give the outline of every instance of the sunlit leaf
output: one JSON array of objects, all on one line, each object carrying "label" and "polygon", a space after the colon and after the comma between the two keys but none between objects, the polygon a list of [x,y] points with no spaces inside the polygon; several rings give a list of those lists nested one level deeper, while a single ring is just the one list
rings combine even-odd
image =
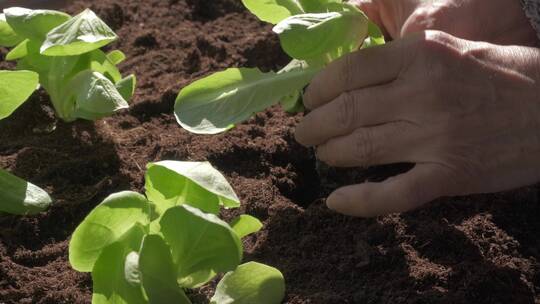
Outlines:
[{"label": "sunlit leaf", "polygon": [[217,286],[215,295],[211,298],[211,304],[281,304],[284,297],[285,291],[285,284],[283,276],[280,271],[272,267],[262,264],[254,262],[250,262],[241,265],[234,271],[226,274]]},{"label": "sunlit leaf", "polygon": [[116,87],[121,96],[127,101],[129,102],[135,92],[137,80],[134,74],[132,74],[122,79],[115,84]]},{"label": "sunlit leaf", "polygon": [[6,21],[18,36],[41,43],[45,38],[48,32],[72,18],[69,15],[62,12],[51,10],[34,10],[18,7],[12,7],[4,10]]},{"label": "sunlit leaf", "polygon": [[188,205],[181,205],[167,210],[160,221],[161,231],[166,241],[170,246],[179,284],[183,287],[192,288],[207,282],[211,278],[210,274],[229,271],[235,269],[242,259],[243,248],[239,238],[234,230],[227,224],[214,215],[205,213]]},{"label": "sunlit leaf", "polygon": [[138,261],[133,259],[133,253],[139,250],[144,236],[144,228],[140,225],[134,225],[114,242],[104,247],[96,261],[92,271],[93,289],[92,304],[148,304],[143,294],[140,282],[126,280],[126,265],[132,268],[127,271],[137,271]]},{"label": "sunlit leaf", "polygon": [[145,225],[149,223],[150,219],[150,205],[144,196],[134,192],[127,191],[114,194],[108,197],[86,217],[82,223],[77,228],[72,236],[69,248],[69,260],[73,268],[82,272],[91,272],[94,264],[105,247],[115,242],[125,233],[129,230],[137,223]]},{"label": "sunlit leaf", "polygon": [[144,239],[140,253],[139,260],[139,266],[141,277],[141,282],[151,304],[173,303],[178,304],[190,304],[191,302],[186,296],[184,292],[177,284],[177,277],[171,254],[170,248],[160,236],[156,235],[147,235]]},{"label": "sunlit leaf", "polygon": [[122,80],[122,76],[119,70],[116,66],[114,62],[110,60],[109,56],[105,54],[102,50],[95,50],[84,55],[81,57],[88,57],[89,63],[88,68],[93,71],[98,72],[102,74],[111,80],[115,84]]},{"label": "sunlit leaf", "polygon": [[[281,99],[280,103],[285,111],[290,113],[294,113],[303,112],[304,108],[302,101],[302,90],[296,90],[285,96]],[[290,63],[278,72],[278,74],[287,73],[293,71],[300,71],[309,67],[306,62],[294,59]]]},{"label": "sunlit leaf", "polygon": [[231,226],[240,238],[242,238],[246,236],[259,231],[264,225],[256,218],[252,216],[248,215],[240,215],[231,222]]},{"label": "sunlit leaf", "polygon": [[17,35],[9,25],[6,20],[5,14],[1,13],[3,14],[0,14],[0,46],[10,47],[14,46],[18,44],[24,40],[25,39]]},{"label": "sunlit leaf", "polygon": [[331,8],[333,4],[340,4],[344,1],[340,0],[298,0],[303,9],[306,13],[320,13],[333,11],[329,9]]},{"label": "sunlit leaf", "polygon": [[119,50],[114,50],[107,54],[107,58],[114,64],[117,65],[122,62],[126,59],[126,55],[121,51]]},{"label": "sunlit leaf", "polygon": [[68,21],[49,32],[41,48],[41,53],[48,56],[66,56],[79,55],[102,47],[110,43],[118,38],[114,32],[96,14],[87,8],[81,13]]},{"label": "sunlit leaf", "polygon": [[293,15],[300,14],[304,13],[298,1],[299,0],[242,0],[243,4],[252,13],[257,16],[260,20],[274,24],[278,23],[282,20]]},{"label": "sunlit leaf", "polygon": [[264,73],[257,69],[238,68],[232,68],[214,74],[193,83],[183,89],[178,96],[175,105],[175,116],[182,127],[191,132],[201,134],[214,134],[222,132],[247,119],[255,113],[259,112],[277,103],[285,97],[303,88],[319,70],[312,68],[297,70],[286,73],[277,74],[273,72]]},{"label": "sunlit leaf", "polygon": [[26,39],[21,42],[14,47],[6,56],[6,60],[16,60],[24,57],[27,56],[28,52],[28,45],[30,41],[31,40]]},{"label": "sunlit leaf", "polygon": [[80,73],[71,80],[69,88],[71,96],[75,99],[75,106],[73,114],[74,117],[90,120],[95,120],[110,115],[119,110],[130,107],[127,102],[118,91],[115,85],[107,78],[100,73],[89,70]]},{"label": "sunlit leaf", "polygon": [[231,208],[240,206],[239,200],[234,191],[224,176],[207,162],[160,161],[162,162],[152,163],[147,166],[146,181],[145,187],[147,196],[149,200],[155,203],[159,211],[163,212],[168,208],[183,204],[188,204],[209,213],[218,214],[220,205]]},{"label": "sunlit leaf", "polygon": [[374,23],[371,21],[369,21],[368,26],[368,37],[366,38],[364,43],[362,47],[365,48],[385,44],[385,39],[383,34],[379,27]]},{"label": "sunlit leaf", "polygon": [[30,97],[33,92],[37,89],[39,81],[39,76],[37,73],[29,71],[0,71],[0,120],[9,116]]},{"label": "sunlit leaf", "polygon": [[4,170],[0,169],[0,212],[3,212],[20,215],[35,214],[43,211],[51,205],[52,201],[48,194],[42,189],[11,174]]},{"label": "sunlit leaf", "polygon": [[326,64],[333,60],[358,49],[362,44],[368,33],[368,20],[362,13],[355,11],[345,11],[341,12],[336,12],[312,14],[303,14],[290,17],[282,21],[272,29],[279,35],[282,47],[287,54],[295,59],[304,60],[311,64]]}]

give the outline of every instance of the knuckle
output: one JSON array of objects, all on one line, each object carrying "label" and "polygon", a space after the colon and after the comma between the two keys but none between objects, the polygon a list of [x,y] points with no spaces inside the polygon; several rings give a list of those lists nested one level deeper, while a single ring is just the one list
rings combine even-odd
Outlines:
[{"label": "knuckle", "polygon": [[441,31],[435,30],[430,30],[425,32],[423,39],[421,39],[422,46],[427,49],[433,49],[438,50],[439,47],[443,49],[447,47],[453,43],[453,39],[451,35]]},{"label": "knuckle", "polygon": [[353,153],[354,161],[360,166],[366,167],[374,163],[375,153],[374,149],[373,136],[371,129],[360,129],[354,132]]},{"label": "knuckle", "polygon": [[350,130],[354,128],[355,122],[355,98],[352,93],[345,93],[341,94],[337,101],[337,108],[335,118],[336,116],[337,121],[335,121],[336,125],[340,130],[345,131]]},{"label": "knuckle", "polygon": [[461,56],[462,54],[457,44],[457,39],[449,34],[440,31],[434,30],[428,30],[421,37],[418,41],[418,46],[421,53],[427,56],[423,57],[429,59],[436,59],[431,62],[446,63],[446,59],[455,58]]},{"label": "knuckle", "polygon": [[344,56],[341,67],[340,71],[337,74],[339,78],[339,83],[343,85],[345,89],[346,88],[350,87],[353,82],[354,72],[355,68],[353,67],[355,66],[353,57],[352,53],[348,55]]},{"label": "knuckle", "polygon": [[453,36],[439,31],[426,31],[417,41],[417,54],[416,59],[419,64],[418,68],[427,73],[425,78],[430,85],[435,83],[439,84],[447,80],[448,77],[452,77],[452,74],[460,63],[463,56],[463,51],[461,46]]}]

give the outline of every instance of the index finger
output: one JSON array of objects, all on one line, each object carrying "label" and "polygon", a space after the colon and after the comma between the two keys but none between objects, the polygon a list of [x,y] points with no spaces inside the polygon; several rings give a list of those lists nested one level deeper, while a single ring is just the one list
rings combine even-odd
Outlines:
[{"label": "index finger", "polygon": [[388,43],[385,45],[363,49],[345,56],[329,64],[324,70],[314,77],[307,89],[304,95],[304,104],[306,108],[311,109],[317,108],[333,100],[343,93],[350,91],[391,82],[396,79],[402,70],[404,59],[405,47],[403,41],[399,40]]}]

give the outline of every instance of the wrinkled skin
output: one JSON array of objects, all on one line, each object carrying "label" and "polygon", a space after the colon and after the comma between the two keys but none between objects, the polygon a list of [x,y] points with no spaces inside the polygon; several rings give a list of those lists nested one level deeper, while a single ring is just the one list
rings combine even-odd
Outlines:
[{"label": "wrinkled skin", "polygon": [[476,41],[483,41],[503,45],[516,45],[531,46],[538,45],[538,40],[536,34],[525,15],[519,0],[389,0],[351,0],[350,2],[357,5],[375,22],[384,29],[387,36],[395,39],[406,36],[408,34],[425,30],[439,30],[460,38]]},{"label": "wrinkled skin", "polygon": [[296,138],[303,145],[317,147],[318,158],[332,166],[343,167],[359,167],[404,162],[416,163],[411,171],[379,183],[367,183],[343,187],[330,194],[326,205],[339,212],[354,216],[369,217],[414,209],[439,197],[503,191],[534,183],[540,179],[540,49],[518,46],[503,46],[461,39],[439,31],[422,31],[380,46],[359,51],[336,61],[314,78],[304,97],[305,106],[312,110],[296,128]]}]

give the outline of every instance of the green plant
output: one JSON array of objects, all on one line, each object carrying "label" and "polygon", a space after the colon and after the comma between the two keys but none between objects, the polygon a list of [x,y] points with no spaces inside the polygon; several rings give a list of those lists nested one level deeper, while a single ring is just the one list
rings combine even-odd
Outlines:
[{"label": "green plant", "polygon": [[228,272],[219,284],[211,303],[218,304],[271,304],[280,303],[284,295],[284,278],[277,269],[257,263],[240,264],[243,256],[242,237],[258,231],[263,225],[255,218],[247,215],[238,216],[230,225],[217,217],[221,206],[232,208],[239,206],[239,200],[231,187],[223,176],[207,162],[164,161],[148,165],[145,180],[146,196],[133,192],[119,192],[108,197],[90,213],[74,232],[69,247],[69,260],[74,269],[83,272],[91,272],[94,286],[92,304],[109,303],[191,303],[183,290],[202,286],[221,273]]},{"label": "green plant", "polygon": [[[33,71],[39,75],[39,82],[49,95],[58,117],[68,122],[78,119],[94,120],[109,115],[118,110],[129,107],[127,102],[134,93],[136,78],[133,74],[123,79],[116,65],[125,60],[125,55],[117,49],[106,55],[100,48],[117,39],[116,35],[95,13],[88,9],[73,17],[59,11],[47,10],[33,10],[15,7],[4,10],[0,17],[0,46],[14,47],[6,56],[6,60],[17,60],[17,70]],[[0,119],[4,118],[12,112],[28,98],[20,98],[25,94],[21,94],[9,100],[9,106],[0,108]],[[4,76],[0,78],[0,92],[12,90],[12,83],[18,74],[2,71]]]},{"label": "green plant", "polygon": [[261,20],[275,24],[273,31],[278,34],[282,48],[294,60],[279,72],[264,73],[255,68],[231,68],[199,80],[181,90],[175,102],[175,115],[181,126],[190,132],[202,134],[214,134],[228,130],[236,124],[245,120],[255,113],[279,103],[289,112],[302,111],[301,92],[317,72],[329,63],[342,56],[360,48],[383,44],[385,39],[378,27],[366,18],[365,14],[352,5],[339,0],[242,0],[245,6]]},{"label": "green plant", "polygon": [[39,213],[49,207],[52,201],[48,194],[42,189],[13,175],[5,170],[0,169],[0,212],[21,215],[30,215]]},{"label": "green plant", "polygon": [[23,103],[24,103],[37,88],[39,83],[39,76],[37,73],[30,71],[0,71],[0,119],[8,117]]}]

